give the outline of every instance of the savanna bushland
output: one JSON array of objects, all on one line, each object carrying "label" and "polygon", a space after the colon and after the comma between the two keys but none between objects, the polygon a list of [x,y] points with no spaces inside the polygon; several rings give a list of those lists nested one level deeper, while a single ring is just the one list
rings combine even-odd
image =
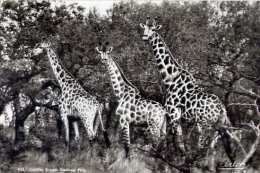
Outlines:
[{"label": "savanna bushland", "polygon": [[[94,8],[88,11],[76,4],[67,5],[62,3],[58,5],[53,1],[43,1],[39,2],[26,0],[12,1],[7,0],[2,3],[0,21],[0,112],[1,116],[7,116],[5,108],[11,105],[13,114],[9,126],[1,126],[0,133],[0,172],[66,172],[191,172],[230,171],[219,169],[225,167],[242,168],[249,172],[259,172],[260,115],[260,62],[260,2],[231,2],[180,2],[164,1],[159,5],[148,2],[142,4],[135,1],[125,1],[117,2],[108,10],[106,15],[100,15],[98,9]],[[196,147],[197,132],[194,124],[182,123],[184,142],[188,152],[183,156],[174,144],[171,137],[166,137],[165,145],[149,149],[145,131],[139,127],[131,127],[131,159],[125,159],[123,145],[121,139],[121,129],[115,111],[117,104],[110,82],[110,77],[105,66],[101,61],[100,56],[95,50],[98,42],[109,41],[114,48],[111,55],[117,61],[125,75],[140,91],[141,95],[148,99],[155,100],[163,104],[165,90],[162,84],[160,75],[156,65],[151,47],[140,39],[143,32],[138,23],[144,22],[147,16],[158,17],[158,22],[162,27],[159,32],[171,52],[182,67],[190,72],[204,91],[217,95],[226,107],[228,115],[234,129],[239,132],[236,138],[230,138],[231,149],[227,151],[220,140],[215,147],[215,170],[210,170],[204,162],[207,158],[207,148],[200,150]],[[61,90],[51,69],[48,59],[45,55],[31,56],[30,52],[44,38],[52,38],[53,46],[64,66],[80,83],[88,92],[96,96],[105,107],[102,118],[111,140],[111,148],[105,148],[101,132],[91,150],[84,129],[80,125],[80,145],[73,141],[71,152],[67,152],[64,143],[64,132],[59,115],[58,102]],[[40,114],[45,124],[41,127],[37,126],[37,118]],[[75,132],[71,131],[72,139]],[[232,165],[229,156],[233,161]]]}]

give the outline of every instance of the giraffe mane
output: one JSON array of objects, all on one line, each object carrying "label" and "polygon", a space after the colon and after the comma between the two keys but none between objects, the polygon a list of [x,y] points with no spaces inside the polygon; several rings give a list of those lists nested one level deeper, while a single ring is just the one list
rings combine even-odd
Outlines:
[{"label": "giraffe mane", "polygon": [[137,89],[137,87],[130,83],[129,79],[128,81],[124,74],[122,70],[118,64],[112,56],[111,58],[115,63],[119,70],[119,71],[121,74],[124,81],[133,88],[135,88],[133,89],[137,92],[135,93],[138,94],[141,92]]},{"label": "giraffe mane", "polygon": [[59,61],[60,64],[63,69],[70,77],[78,82],[78,80],[69,72],[60,59],[56,52],[56,50],[55,52],[53,48],[50,44],[49,48],[52,49],[56,56],[58,61]]},{"label": "giraffe mane", "polygon": [[195,82],[197,85],[196,81],[191,73],[183,68],[178,62],[174,59],[172,54],[168,47],[160,35],[157,33],[159,37],[164,45],[164,46],[166,49],[167,53],[168,53],[171,60],[174,61],[179,68],[189,74]]}]

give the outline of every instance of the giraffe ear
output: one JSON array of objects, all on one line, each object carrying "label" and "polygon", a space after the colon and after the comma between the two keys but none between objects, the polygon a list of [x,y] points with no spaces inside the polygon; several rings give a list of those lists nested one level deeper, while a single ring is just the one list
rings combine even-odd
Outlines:
[{"label": "giraffe ear", "polygon": [[108,50],[108,52],[111,52],[113,49],[112,45]]},{"label": "giraffe ear", "polygon": [[141,28],[145,28],[145,25],[143,23],[139,23],[139,24]]},{"label": "giraffe ear", "polygon": [[161,25],[157,25],[155,28],[155,30],[161,30],[159,29],[163,26]]},{"label": "giraffe ear", "polygon": [[96,49],[100,54],[101,52],[97,46]]}]

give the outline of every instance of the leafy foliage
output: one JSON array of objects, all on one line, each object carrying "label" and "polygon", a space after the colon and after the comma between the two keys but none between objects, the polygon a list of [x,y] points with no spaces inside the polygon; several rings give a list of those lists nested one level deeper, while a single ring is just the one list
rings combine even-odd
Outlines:
[{"label": "leafy foliage", "polygon": [[[155,100],[163,103],[163,97],[164,89],[161,84],[161,78],[156,67],[151,48],[141,40],[142,31],[138,24],[144,21],[147,15],[158,16],[159,23],[163,26],[160,33],[174,56],[181,65],[193,74],[202,88],[211,93],[218,95],[227,107],[228,114],[233,124],[238,126],[242,123],[246,123],[252,120],[256,122],[260,120],[259,81],[259,56],[260,6],[258,2],[253,3],[245,2],[223,2],[216,4],[209,2],[199,2],[195,3],[163,1],[161,5],[156,5],[148,2],[140,4],[135,1],[122,1],[114,4],[112,8],[108,10],[106,16],[100,16],[95,8],[86,13],[84,8],[75,4],[54,6],[49,2],[45,1],[40,2],[20,0],[21,1],[4,1],[2,5],[3,9],[0,18],[0,54],[0,114],[8,102],[13,102],[15,107],[16,135],[22,135],[17,131],[24,128],[24,123],[30,114],[35,112],[36,107],[43,106],[49,109],[58,111],[57,106],[60,91],[46,56],[31,57],[30,52],[41,39],[47,37],[53,39],[53,46],[67,70],[81,83],[86,90],[99,98],[102,102],[109,101],[109,109],[106,113],[108,121],[106,125],[111,133],[118,133],[117,118],[114,114],[114,110],[117,105],[106,68],[95,50],[98,41],[109,41],[114,50],[112,55],[116,60],[129,80],[135,85],[146,98]],[[186,133],[190,132],[192,126],[186,123]],[[23,139],[17,138],[18,141]]]}]

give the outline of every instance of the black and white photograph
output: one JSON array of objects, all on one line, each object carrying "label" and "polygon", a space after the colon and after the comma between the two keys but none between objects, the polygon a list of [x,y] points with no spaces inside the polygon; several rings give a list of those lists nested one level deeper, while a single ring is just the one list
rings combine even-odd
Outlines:
[{"label": "black and white photograph", "polygon": [[260,173],[260,1],[162,0],[0,0],[0,173]]}]

